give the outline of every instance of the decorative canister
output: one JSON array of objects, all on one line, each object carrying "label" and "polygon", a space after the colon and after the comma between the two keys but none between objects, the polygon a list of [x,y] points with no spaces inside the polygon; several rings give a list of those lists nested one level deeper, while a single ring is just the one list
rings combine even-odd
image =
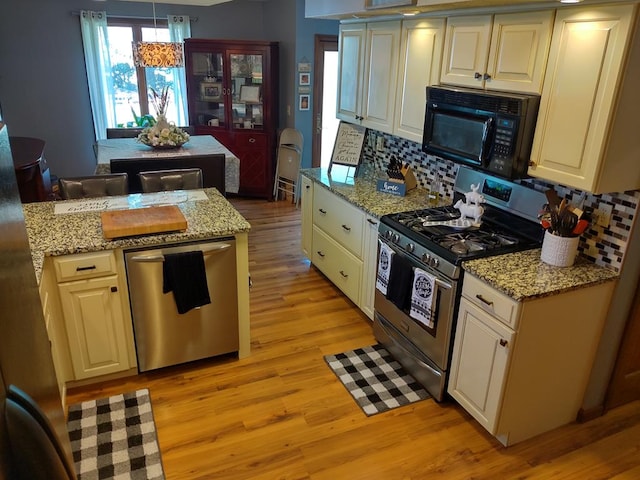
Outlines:
[{"label": "decorative canister", "polygon": [[562,237],[551,233],[547,230],[545,233],[542,246],[541,259],[545,263],[556,266],[564,267],[573,265],[576,257],[579,240],[579,236],[571,237]]}]

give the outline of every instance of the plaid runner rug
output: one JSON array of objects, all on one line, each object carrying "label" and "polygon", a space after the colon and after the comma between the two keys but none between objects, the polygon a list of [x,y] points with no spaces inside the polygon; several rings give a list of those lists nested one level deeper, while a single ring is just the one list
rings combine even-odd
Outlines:
[{"label": "plaid runner rug", "polygon": [[141,480],[164,479],[164,475],[148,388],[137,391],[71,405],[69,409],[67,423],[78,480],[128,479]]},{"label": "plaid runner rug", "polygon": [[430,397],[429,393],[409,374],[402,367],[383,346],[378,344],[362,348],[334,355],[328,355],[323,358],[368,417],[372,415],[394,408],[425,399]]}]

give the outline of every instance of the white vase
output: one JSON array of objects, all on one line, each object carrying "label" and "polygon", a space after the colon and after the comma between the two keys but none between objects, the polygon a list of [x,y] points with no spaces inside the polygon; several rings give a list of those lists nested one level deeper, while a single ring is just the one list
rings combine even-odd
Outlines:
[{"label": "white vase", "polygon": [[579,237],[565,237],[557,236],[546,230],[543,241],[541,255],[541,260],[546,263],[555,266],[565,267],[574,265],[579,241]]}]

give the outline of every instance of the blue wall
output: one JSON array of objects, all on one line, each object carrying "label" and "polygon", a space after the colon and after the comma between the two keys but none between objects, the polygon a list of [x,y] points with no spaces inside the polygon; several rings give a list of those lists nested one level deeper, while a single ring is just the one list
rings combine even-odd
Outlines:
[{"label": "blue wall", "polygon": [[[97,2],[90,0],[9,0],[4,2],[0,19],[0,105],[11,135],[40,137],[46,141],[46,156],[53,173],[59,176],[92,174],[95,167],[95,157],[93,151],[94,137],[78,15],[72,14],[83,10],[105,10],[110,15],[153,17],[150,3],[126,2],[111,0]],[[304,0],[271,0],[267,3],[248,0],[235,0],[224,4],[208,7],[185,6],[156,3],[156,17],[164,17],[168,14],[184,14],[197,19],[191,26],[193,38],[249,39],[254,40],[275,40],[280,42],[280,127],[298,125],[298,118],[286,116],[286,104],[293,102],[294,59],[303,56],[313,59],[313,28],[321,28],[323,34],[327,24],[333,25],[336,33],[338,21],[304,20]],[[309,116],[303,123],[309,127],[305,131],[305,138],[310,138],[310,113],[303,112]],[[303,53],[298,52],[299,43],[304,46]],[[304,26],[295,25],[300,18]]]}]

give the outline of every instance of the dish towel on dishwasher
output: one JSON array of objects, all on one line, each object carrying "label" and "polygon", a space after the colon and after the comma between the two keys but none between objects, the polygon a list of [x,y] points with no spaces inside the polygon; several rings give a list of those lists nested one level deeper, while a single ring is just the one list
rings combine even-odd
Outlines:
[{"label": "dish towel on dishwasher", "polygon": [[377,275],[376,283],[376,287],[382,294],[386,295],[389,281],[389,276],[391,268],[391,260],[395,252],[385,243],[379,240],[380,247],[380,251]]},{"label": "dish towel on dishwasher", "polygon": [[434,328],[435,324],[432,314],[433,294],[435,290],[436,282],[436,278],[432,275],[421,269],[416,267],[414,271],[413,287],[411,297],[410,316],[431,328]]},{"label": "dish towel on dishwasher", "polygon": [[178,313],[183,314],[194,308],[212,303],[209,294],[204,261],[204,256],[202,251],[188,252],[164,255],[163,270],[163,293],[173,292]]}]

